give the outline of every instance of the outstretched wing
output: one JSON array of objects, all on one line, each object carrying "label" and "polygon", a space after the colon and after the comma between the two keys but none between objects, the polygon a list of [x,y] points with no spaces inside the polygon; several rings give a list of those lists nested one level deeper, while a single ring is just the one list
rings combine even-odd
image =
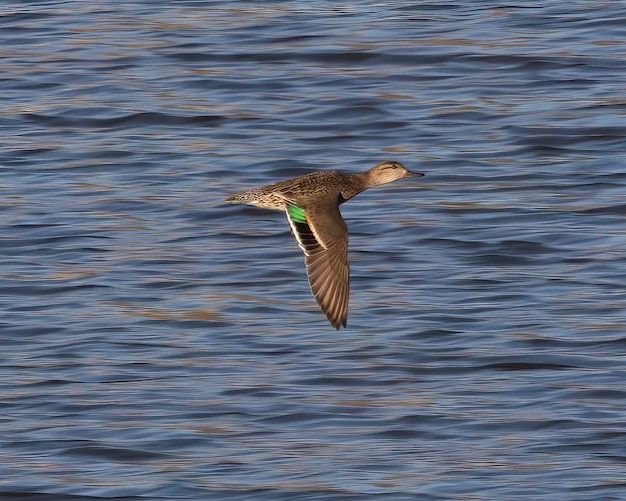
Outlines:
[{"label": "outstretched wing", "polygon": [[320,307],[332,325],[338,330],[342,324],[346,328],[349,293],[348,234],[346,225],[340,213],[335,199],[315,200],[312,204],[293,203],[286,200],[286,211],[293,235],[304,254],[310,288]]}]

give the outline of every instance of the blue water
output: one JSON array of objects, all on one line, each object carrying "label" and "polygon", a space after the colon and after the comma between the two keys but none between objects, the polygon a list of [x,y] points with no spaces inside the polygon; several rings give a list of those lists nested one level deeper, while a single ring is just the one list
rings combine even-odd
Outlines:
[{"label": "blue water", "polygon": [[[12,1],[1,9],[0,135],[0,500],[129,500],[624,500],[626,473],[626,8],[622,2],[295,2],[107,1]],[[350,230],[351,293],[348,329],[337,332],[328,324],[309,292],[301,254],[281,213],[221,204],[232,193],[321,169],[357,172],[389,158],[427,175],[370,190],[341,207]]]}]

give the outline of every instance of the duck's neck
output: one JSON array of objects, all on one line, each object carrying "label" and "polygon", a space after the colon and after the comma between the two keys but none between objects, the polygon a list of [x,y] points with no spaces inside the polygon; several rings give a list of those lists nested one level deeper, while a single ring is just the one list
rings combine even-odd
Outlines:
[{"label": "duck's neck", "polygon": [[363,173],[347,174],[345,176],[346,178],[343,184],[343,188],[340,194],[339,202],[340,204],[350,199],[370,187],[368,172],[361,172]]}]

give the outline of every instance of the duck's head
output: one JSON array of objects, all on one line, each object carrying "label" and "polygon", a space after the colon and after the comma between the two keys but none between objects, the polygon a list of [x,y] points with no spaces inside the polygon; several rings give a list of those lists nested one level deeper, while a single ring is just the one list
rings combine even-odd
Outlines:
[{"label": "duck's head", "polygon": [[401,178],[414,177],[421,177],[425,175],[422,173],[410,171],[399,162],[395,161],[385,161],[375,166],[368,171],[367,171],[370,182],[374,185],[379,185],[389,183]]}]

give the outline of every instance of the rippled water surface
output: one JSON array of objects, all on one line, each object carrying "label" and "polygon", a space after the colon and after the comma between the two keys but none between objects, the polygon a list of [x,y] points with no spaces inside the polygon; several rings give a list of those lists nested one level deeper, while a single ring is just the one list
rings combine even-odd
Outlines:
[{"label": "rippled water surface", "polygon": [[[0,499],[51,500],[588,500],[623,500],[626,486],[626,224],[626,8],[622,2],[274,2],[128,1],[9,1],[1,7],[0,290]],[[282,213],[221,203],[231,193],[325,168],[359,172],[389,158],[427,175],[372,189],[341,207],[350,230],[352,286],[348,329],[337,332],[326,321],[309,292],[301,256]]]}]

